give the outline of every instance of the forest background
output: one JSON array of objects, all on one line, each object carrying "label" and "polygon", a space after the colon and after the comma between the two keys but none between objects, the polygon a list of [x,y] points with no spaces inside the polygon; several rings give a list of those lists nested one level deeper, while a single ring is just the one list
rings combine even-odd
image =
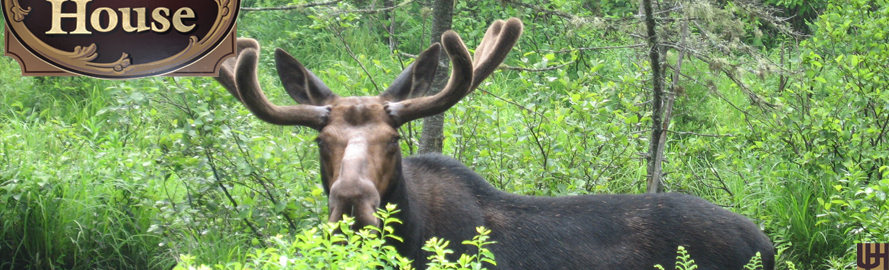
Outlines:
[{"label": "forest background", "polygon": [[[477,90],[444,115],[442,152],[463,162],[503,191],[538,196],[647,192],[654,177],[656,190],[694,194],[752,219],[770,236],[779,254],[778,269],[854,269],[856,242],[889,242],[889,96],[889,3],[884,0],[645,0],[488,0],[466,1],[420,0],[337,0],[322,2],[275,0],[243,0],[237,36],[255,38],[261,43],[260,80],[267,94],[277,104],[290,104],[275,73],[272,52],[277,46],[290,52],[340,95],[376,95],[430,42],[438,3],[453,9],[452,27],[473,49],[492,20],[518,16],[525,22],[525,33],[502,67]],[[161,269],[202,264],[219,268],[301,268],[287,265],[306,259],[313,266],[370,267],[378,264],[379,241],[354,248],[329,245],[325,196],[318,179],[314,130],[270,125],[256,119],[211,78],[154,78],[114,81],[77,77],[21,77],[17,62],[4,56],[0,65],[0,269]],[[423,143],[424,120],[402,127],[404,154],[437,150]],[[656,37],[649,40],[642,3],[652,3]]]}]

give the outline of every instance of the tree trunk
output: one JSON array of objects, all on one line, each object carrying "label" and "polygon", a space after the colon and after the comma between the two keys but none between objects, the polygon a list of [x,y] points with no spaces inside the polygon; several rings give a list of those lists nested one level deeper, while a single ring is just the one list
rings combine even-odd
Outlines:
[{"label": "tree trunk", "polygon": [[[424,118],[422,133],[418,153],[442,152],[443,146],[443,127],[444,113]],[[433,3],[433,15],[431,43],[440,42],[442,33],[451,29],[453,13],[454,0],[435,0]],[[439,92],[446,85],[448,78],[448,69],[440,66],[437,70],[429,95],[433,95]],[[444,66],[448,66],[449,59],[445,51],[441,50],[439,61]]]},{"label": "tree trunk", "polygon": [[[384,12],[384,20],[388,20],[388,27],[385,28],[388,34],[388,40],[389,52],[391,53],[395,52],[397,46],[394,33],[395,33],[395,25],[396,23],[395,18],[394,11],[390,10]],[[392,8],[395,4],[395,0],[384,0],[385,8]]]},{"label": "tree trunk", "polygon": [[663,110],[663,74],[661,70],[660,57],[660,48],[656,33],[656,25],[653,13],[652,0],[642,0],[642,5],[647,32],[647,39],[649,47],[649,55],[651,67],[652,81],[652,131],[650,139],[650,145],[647,157],[648,164],[647,193],[656,193],[664,191],[661,185],[661,161],[663,148],[661,145],[664,128],[662,124]]},{"label": "tree trunk", "polygon": [[[664,161],[667,135],[671,121],[675,98],[677,91],[680,91],[678,84],[680,77],[682,64],[686,51],[683,50],[679,52],[676,64],[673,68],[673,74],[670,87],[665,101],[663,113],[663,120],[661,126],[662,128],[660,132],[657,151],[654,160],[654,172],[657,172],[658,181],[656,192],[663,192],[663,187],[660,179],[663,174],[662,165]],[[686,20],[682,26],[680,39],[679,43],[680,47],[684,47],[686,38],[688,35],[688,23]]]}]

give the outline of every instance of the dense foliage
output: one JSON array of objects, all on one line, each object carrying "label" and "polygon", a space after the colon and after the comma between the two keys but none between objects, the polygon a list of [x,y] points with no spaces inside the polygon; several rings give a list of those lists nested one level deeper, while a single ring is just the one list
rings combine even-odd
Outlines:
[{"label": "dense foliage", "polygon": [[[156,78],[122,81],[107,81],[78,77],[21,77],[16,61],[3,57],[0,66],[0,269],[165,269],[204,265],[260,268],[262,262],[330,265],[335,257],[344,269],[387,261],[392,268],[402,263],[371,239],[355,251],[342,246],[315,257],[326,235],[326,198],[318,180],[314,133],[311,129],[273,126],[259,121],[210,78]],[[675,99],[664,165],[666,191],[695,194],[755,220],[771,238],[780,253],[778,269],[853,269],[856,242],[889,242],[889,146],[889,80],[885,71],[889,62],[889,4],[886,0],[756,1],[658,1],[665,12],[659,20],[669,87]],[[500,71],[446,114],[444,154],[456,157],[500,189],[519,194],[554,196],[601,193],[637,193],[645,191],[645,160],[650,122],[650,76],[638,10],[638,0],[553,1],[481,0],[456,2],[453,26],[472,49],[491,20],[516,16],[526,23],[526,32]],[[262,43],[260,80],[270,98],[278,104],[291,104],[274,73],[273,48],[285,48],[341,95],[376,95],[428,44],[431,21],[430,1],[395,2],[393,12],[368,12],[383,7],[381,2],[355,0],[285,11],[243,11],[239,18],[238,36],[255,38]],[[420,121],[402,127],[404,154],[415,153]],[[776,7],[802,15],[787,25],[764,13]],[[245,0],[245,8],[306,4],[287,0]],[[430,255],[446,252],[437,240],[429,245]],[[477,238],[476,246],[491,244]]]}]

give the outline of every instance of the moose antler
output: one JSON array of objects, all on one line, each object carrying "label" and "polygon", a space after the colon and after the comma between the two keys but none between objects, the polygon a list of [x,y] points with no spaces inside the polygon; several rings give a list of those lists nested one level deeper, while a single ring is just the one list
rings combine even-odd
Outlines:
[{"label": "moose antler", "polygon": [[[466,63],[468,59],[465,46],[457,34],[449,30],[442,35],[442,42],[453,64],[451,76],[445,88],[436,95],[411,99],[388,104],[387,109],[400,125],[412,120],[441,113],[447,110],[472,91],[501,64],[521,35],[524,26],[518,18],[511,18],[506,21],[498,20],[491,24],[476,50],[474,59],[471,63]],[[472,72],[471,78],[467,78],[466,72]],[[467,69],[466,64],[472,65]]]},{"label": "moose antler", "polygon": [[474,73],[473,74],[473,81],[470,92],[475,90],[480,84],[483,81],[497,69],[504,60],[523,32],[523,23],[517,18],[513,17],[506,21],[498,20],[492,23],[482,40],[476,49],[473,62]]},{"label": "moose antler", "polygon": [[[235,65],[237,61],[236,57],[232,58],[229,58],[224,61],[219,72],[219,76],[214,78],[218,82],[234,97],[241,101],[241,98],[238,92],[234,75]],[[238,38],[236,44],[238,56],[244,50],[250,48],[259,51],[259,45],[256,40],[248,38]]]},{"label": "moose antler", "polygon": [[[419,97],[402,100],[401,97],[411,97],[425,91],[437,65],[433,64],[440,46],[435,43],[397,78],[390,89],[379,96],[386,101],[386,110],[393,118],[397,126],[412,120],[441,113],[447,110],[472,91],[500,65],[523,32],[523,25],[519,19],[513,18],[506,21],[498,20],[491,25],[477,48],[474,61],[459,35],[452,31],[446,31],[441,38],[441,45],[448,54],[453,67],[449,81],[443,90],[432,96]],[[318,78],[287,53],[279,49],[275,54],[278,72],[289,95],[302,105],[277,106],[271,103],[263,93],[257,79],[256,69],[258,64],[259,44],[253,39],[242,38],[237,41],[239,57],[225,61],[216,80],[260,119],[273,124],[284,125],[300,125],[320,129],[325,125],[331,108],[327,105],[340,97],[331,92]]]},{"label": "moose antler", "polygon": [[448,30],[442,34],[441,42],[451,61],[453,66],[450,78],[446,86],[438,93],[432,96],[419,97],[398,102],[393,102],[387,103],[386,108],[390,115],[395,119],[398,125],[420,118],[437,114],[445,111],[458,102],[470,89],[472,83],[473,69],[470,55],[463,41],[455,32]]},{"label": "moose antler", "polygon": [[299,125],[320,129],[325,123],[329,110],[328,106],[300,105],[278,106],[271,103],[263,93],[258,81],[256,72],[258,61],[259,43],[252,39],[242,38],[237,40],[238,50],[238,57],[226,60],[222,65],[219,76],[214,78],[234,96],[240,100],[257,118],[270,123],[280,125]]}]

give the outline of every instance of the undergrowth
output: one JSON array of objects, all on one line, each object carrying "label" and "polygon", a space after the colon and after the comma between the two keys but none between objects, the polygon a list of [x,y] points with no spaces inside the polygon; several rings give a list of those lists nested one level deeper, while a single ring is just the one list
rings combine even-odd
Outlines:
[{"label": "undergrowth", "polygon": [[[301,232],[293,237],[278,235],[270,238],[268,247],[251,249],[243,261],[221,262],[210,266],[198,262],[197,257],[190,255],[180,255],[178,264],[173,270],[210,269],[229,269],[233,270],[252,269],[282,270],[287,269],[399,269],[408,270],[412,269],[411,260],[400,256],[392,246],[385,245],[386,240],[401,241],[399,237],[393,234],[392,224],[402,222],[390,216],[400,211],[390,204],[376,212],[375,216],[382,220],[382,229],[371,225],[358,230],[353,230],[354,219],[347,216],[342,220],[335,223],[326,223]],[[453,269],[458,270],[481,270],[490,265],[496,265],[493,254],[486,247],[497,243],[489,240],[490,231],[482,227],[477,227],[478,234],[470,240],[463,241],[462,244],[473,246],[478,250],[478,254],[461,254],[456,261],[449,260],[453,253],[449,248],[449,241],[436,238],[429,239],[422,248],[430,253],[426,269],[435,270]]]}]

